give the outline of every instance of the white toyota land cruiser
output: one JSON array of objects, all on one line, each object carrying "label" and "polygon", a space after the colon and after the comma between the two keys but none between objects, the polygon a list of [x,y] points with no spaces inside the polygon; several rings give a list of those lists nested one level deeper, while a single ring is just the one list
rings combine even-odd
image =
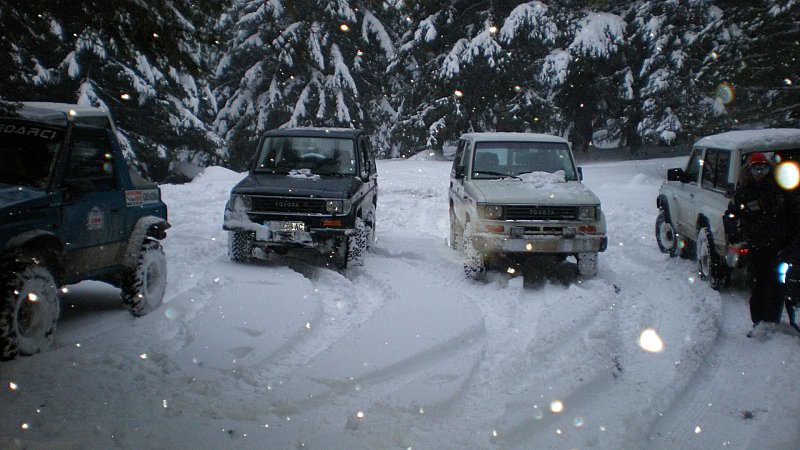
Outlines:
[{"label": "white toyota land cruiser", "polygon": [[750,153],[761,152],[774,162],[779,183],[788,188],[796,186],[800,156],[800,129],[764,129],[762,130],[734,131],[705,137],[697,141],[685,167],[669,169],[666,181],[662,184],[657,200],[658,214],[655,226],[656,239],[660,250],[672,256],[680,256],[698,259],[698,269],[701,279],[709,281],[712,288],[718,289],[726,284],[733,268],[742,267],[747,253],[747,245],[730,245],[726,236],[723,218],[737,184],[741,168]]},{"label": "white toyota land cruiser", "polygon": [[607,248],[606,224],[598,197],[581,183],[582,171],[575,166],[569,142],[562,138],[543,134],[521,133],[467,133],[460,138],[452,169],[449,192],[450,234],[451,246],[456,249],[463,248],[466,257],[464,264],[465,274],[472,278],[482,278],[492,258],[498,256],[521,259],[531,255],[572,256],[576,257],[578,274],[587,277],[595,277],[597,270],[597,254]]}]

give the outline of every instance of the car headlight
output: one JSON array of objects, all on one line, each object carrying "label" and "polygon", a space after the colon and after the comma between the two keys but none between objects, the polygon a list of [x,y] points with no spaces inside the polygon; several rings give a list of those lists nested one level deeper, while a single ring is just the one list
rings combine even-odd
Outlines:
[{"label": "car headlight", "polygon": [[597,217],[597,208],[593,206],[583,206],[578,208],[578,220],[595,220]]},{"label": "car headlight", "polygon": [[349,212],[352,201],[348,200],[327,200],[326,203],[326,211],[331,214],[346,214]]},{"label": "car headlight", "polygon": [[248,196],[237,194],[232,194],[229,202],[231,210],[235,212],[244,213],[251,209],[252,203],[251,198]]},{"label": "car headlight", "polygon": [[485,219],[495,220],[502,219],[504,211],[502,206],[498,205],[479,205],[478,210],[481,217]]}]

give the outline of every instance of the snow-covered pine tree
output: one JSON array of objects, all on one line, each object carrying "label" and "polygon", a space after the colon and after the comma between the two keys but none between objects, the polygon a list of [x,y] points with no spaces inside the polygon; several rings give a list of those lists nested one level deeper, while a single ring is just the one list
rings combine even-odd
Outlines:
[{"label": "snow-covered pine tree", "polygon": [[404,92],[399,109],[401,118],[396,125],[393,135],[403,145],[405,154],[428,148],[439,150],[466,131],[515,131],[546,130],[552,113],[547,102],[546,76],[540,77],[543,66],[542,57],[548,55],[548,46],[553,44],[557,31],[543,3],[535,1],[520,5],[516,1],[485,0],[476,2],[451,1],[444,5],[427,2],[411,2],[406,4],[407,24],[399,45],[400,54],[394,67],[409,84]]},{"label": "snow-covered pine tree", "polygon": [[[391,108],[386,108],[383,85],[385,67],[395,51],[390,33],[380,19],[383,6],[377,2],[380,9],[374,10],[367,6],[353,6],[346,0],[236,0],[220,24],[230,37],[227,44],[228,50],[217,66],[217,97],[222,105],[216,120],[217,129],[228,143],[229,165],[240,169],[245,167],[251,156],[260,133],[269,129],[287,126],[328,126],[365,128],[374,131],[382,113],[391,114]],[[370,114],[368,107],[375,108],[375,115]]]},{"label": "snow-covered pine tree", "polygon": [[749,2],[737,2],[733,1],[715,2],[722,9],[720,13],[725,23],[725,29],[705,68],[700,74],[700,78],[708,90],[713,90],[719,107],[729,116],[731,123],[747,126],[797,127],[800,122],[800,33],[800,2],[793,0],[761,0]]},{"label": "snow-covered pine tree", "polygon": [[613,120],[608,128],[634,153],[642,144],[656,144],[665,145],[685,143],[704,133],[710,119],[714,118],[714,103],[711,90],[697,81],[696,75],[712,56],[721,24],[719,11],[710,0],[693,0],[682,2],[662,2],[636,1],[623,13],[626,21],[624,56],[623,64],[619,65],[617,75],[619,90],[615,93],[621,101],[621,120]]},{"label": "snow-covered pine tree", "polygon": [[208,42],[207,36],[208,14],[217,17],[220,3],[209,0],[181,0],[122,2],[87,0],[78,3],[62,0],[28,2],[12,1],[0,4],[0,79],[5,100],[33,100],[73,102],[108,107],[117,123],[127,155],[136,155],[143,171],[158,180],[166,174],[169,162],[182,158],[193,158],[202,163],[213,161],[219,141],[209,126],[209,116],[215,108],[205,77],[204,66]]},{"label": "snow-covered pine tree", "polygon": [[613,103],[613,93],[615,66],[619,63],[621,48],[624,42],[624,21],[620,16],[611,12],[598,10],[584,10],[577,13],[565,11],[558,20],[565,27],[569,27],[569,41],[559,57],[566,65],[563,83],[553,99],[559,110],[561,134],[570,139],[575,151],[585,151],[591,148],[593,131],[605,128]]},{"label": "snow-covered pine tree", "polygon": [[556,20],[553,9],[538,0],[517,5],[508,13],[499,32],[500,40],[507,51],[509,79],[514,95],[508,102],[508,112],[511,116],[511,124],[497,128],[512,131],[531,131],[549,133],[556,132],[560,123],[558,111],[555,107],[554,98],[566,80],[567,68],[570,59],[564,51],[556,47],[564,41],[565,33],[560,31],[560,25]]}]

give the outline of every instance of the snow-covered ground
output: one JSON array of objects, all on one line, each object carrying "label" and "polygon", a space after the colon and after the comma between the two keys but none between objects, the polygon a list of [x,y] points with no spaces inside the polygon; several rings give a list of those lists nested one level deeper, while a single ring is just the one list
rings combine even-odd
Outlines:
[{"label": "snow-covered ground", "polygon": [[165,244],[170,276],[164,305],[148,316],[135,319],[120,306],[117,290],[96,282],[70,286],[53,350],[0,365],[0,448],[24,448],[497,449],[564,448],[800,448],[800,338],[784,326],[768,339],[748,339],[749,319],[746,288],[740,282],[719,294],[697,279],[693,261],[661,255],[653,238],[656,193],[668,167],[683,165],[683,158],[586,165],[585,182],[601,197],[609,228],[609,249],[600,256],[599,276],[586,282],[575,278],[571,260],[553,268],[529,266],[521,277],[494,271],[483,283],[464,279],[460,256],[445,245],[448,232],[447,195],[449,163],[423,160],[379,161],[378,241],[363,267],[344,274],[292,257],[274,257],[252,264],[232,264],[226,254],[226,236],[219,226],[229,190],[243,175],[212,167],[189,185],[162,186],[172,225]]}]

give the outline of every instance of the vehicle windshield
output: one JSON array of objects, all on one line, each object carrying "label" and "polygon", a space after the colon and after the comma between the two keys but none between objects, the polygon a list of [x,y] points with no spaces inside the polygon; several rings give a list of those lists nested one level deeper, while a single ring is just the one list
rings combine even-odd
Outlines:
[{"label": "vehicle windshield", "polygon": [[312,173],[325,174],[356,175],[355,161],[354,140],[345,138],[313,137],[283,136],[267,137],[261,147],[257,161],[256,171],[287,172],[294,170],[309,169]]},{"label": "vehicle windshield", "polygon": [[0,123],[0,183],[13,185],[46,188],[50,180],[50,175],[54,165],[56,154],[60,146],[62,131],[14,123]]},{"label": "vehicle windshield", "polygon": [[536,172],[555,173],[559,171],[564,171],[565,179],[569,181],[578,179],[568,146],[563,143],[533,142],[478,142],[476,145],[472,169],[474,179],[494,179],[508,177],[515,177],[521,174]]}]

